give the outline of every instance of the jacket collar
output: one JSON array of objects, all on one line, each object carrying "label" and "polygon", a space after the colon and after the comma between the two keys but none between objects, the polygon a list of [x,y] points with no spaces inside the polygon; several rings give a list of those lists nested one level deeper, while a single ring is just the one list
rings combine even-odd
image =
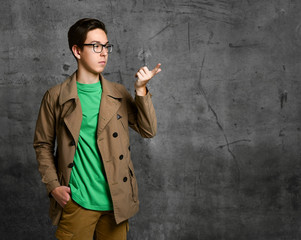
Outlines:
[{"label": "jacket collar", "polygon": [[[76,81],[77,77],[77,72],[74,72],[71,76],[66,79],[62,84],[61,90],[59,98],[59,104],[62,105],[66,102],[72,99],[77,99],[78,97]],[[102,87],[102,93],[103,95],[108,96],[115,99],[119,99],[122,98],[122,94],[118,91],[114,85],[114,84],[107,80],[100,74],[100,76]]]}]

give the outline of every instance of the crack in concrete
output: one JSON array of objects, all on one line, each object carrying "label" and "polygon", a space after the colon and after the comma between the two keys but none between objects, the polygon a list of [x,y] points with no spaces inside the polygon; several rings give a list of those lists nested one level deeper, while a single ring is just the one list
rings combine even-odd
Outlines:
[{"label": "crack in concrete", "polygon": [[[241,142],[251,142],[251,140],[249,139],[239,139],[241,140],[237,140],[229,143],[229,145],[235,144]],[[225,148],[223,147],[228,146],[226,143],[225,145],[221,145],[216,148]]]},{"label": "crack in concrete", "polygon": [[[209,110],[211,111],[215,118],[215,121],[218,127],[222,133],[224,137],[226,143],[225,145],[227,148],[228,153],[230,154],[234,162],[237,172],[236,180],[240,185],[240,168],[235,155],[232,151],[230,147],[230,145],[233,143],[229,143],[228,138],[219,120],[218,116],[216,112],[211,105],[209,101],[205,90],[202,84],[202,74],[206,57],[206,52],[203,57],[200,72],[199,80],[198,83],[198,87],[199,91],[204,98],[207,104]],[[211,31],[211,33],[208,40],[207,45],[213,37],[213,33]]]},{"label": "crack in concrete", "polygon": [[158,32],[153,36],[148,39],[149,41],[153,39],[159,35],[171,26],[173,25],[169,24],[167,25]]}]

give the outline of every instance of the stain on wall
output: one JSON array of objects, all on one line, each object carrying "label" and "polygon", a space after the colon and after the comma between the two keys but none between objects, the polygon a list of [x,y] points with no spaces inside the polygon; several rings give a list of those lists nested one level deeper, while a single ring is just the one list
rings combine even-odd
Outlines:
[{"label": "stain on wall", "polygon": [[139,188],[141,206],[140,211],[130,222],[129,239],[146,240],[187,239],[274,239],[300,239],[301,210],[301,141],[301,81],[301,2],[294,0],[253,0],[183,0],[126,1],[106,0],[53,1],[39,0],[5,0],[1,3],[0,46],[0,110],[1,143],[0,148],[0,185],[1,239],[54,239],[55,227],[51,226],[48,216],[48,201],[45,189],[40,180],[32,144],[35,124],[41,99],[47,89],[62,81],[76,70],[76,64],[68,47],[67,38],[68,28],[77,20],[84,17],[94,17],[104,21],[109,31],[108,38],[115,46],[104,75],[109,80],[122,83],[134,94],[135,71],[145,64],[151,68],[161,61],[163,70],[149,85],[158,118],[158,135],[152,139],[141,139],[131,131],[131,147]]}]

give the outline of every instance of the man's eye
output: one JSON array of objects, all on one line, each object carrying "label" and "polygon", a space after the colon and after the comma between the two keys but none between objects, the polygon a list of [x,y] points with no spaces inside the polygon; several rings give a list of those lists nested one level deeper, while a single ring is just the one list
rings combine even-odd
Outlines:
[{"label": "man's eye", "polygon": [[99,48],[99,45],[98,44],[94,44],[94,48]]}]

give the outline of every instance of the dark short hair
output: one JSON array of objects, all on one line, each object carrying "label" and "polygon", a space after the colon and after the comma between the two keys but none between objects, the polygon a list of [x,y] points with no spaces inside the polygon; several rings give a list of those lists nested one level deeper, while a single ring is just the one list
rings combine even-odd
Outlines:
[{"label": "dark short hair", "polygon": [[78,20],[75,24],[71,26],[68,32],[68,41],[70,50],[72,51],[72,47],[75,45],[82,49],[84,43],[88,32],[95,29],[102,29],[107,35],[107,31],[104,23],[96,19],[86,18]]}]

